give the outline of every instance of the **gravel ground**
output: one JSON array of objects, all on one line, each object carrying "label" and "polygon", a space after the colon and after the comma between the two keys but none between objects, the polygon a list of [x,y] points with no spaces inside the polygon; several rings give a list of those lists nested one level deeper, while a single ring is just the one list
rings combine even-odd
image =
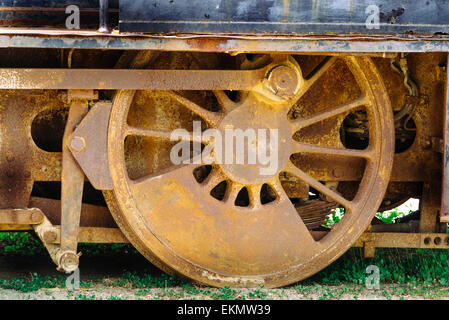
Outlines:
[{"label": "gravel ground", "polygon": [[[202,288],[211,293],[207,294],[188,294],[184,288],[180,287],[141,289],[137,289],[122,287],[109,287],[106,285],[96,285],[91,288],[75,290],[69,290],[62,288],[40,289],[34,292],[24,292],[8,289],[0,289],[0,300],[171,300],[175,299],[202,300],[210,300],[212,292],[219,293],[218,289],[208,288]],[[246,296],[246,299],[279,300],[419,300],[428,299],[449,300],[448,292],[449,288],[444,289],[446,295],[441,296],[442,292],[431,294],[426,294],[400,295],[396,294],[398,286],[385,286],[380,290],[368,290],[358,286],[334,286],[304,287],[303,290],[289,289],[261,289],[258,296],[251,296],[254,290],[241,289],[237,289],[238,297]]]},{"label": "gravel ground", "polygon": [[[317,283],[306,282],[279,289],[266,289],[262,288],[250,289],[212,288],[179,281],[174,281],[152,266],[141,255],[122,253],[117,256],[90,256],[86,255],[81,258],[80,273],[81,289],[67,290],[65,283],[67,275],[57,272],[49,257],[41,255],[27,257],[13,256],[0,256],[0,281],[4,281],[0,288],[0,300],[22,299],[41,300],[145,300],[201,299],[232,300],[236,299],[281,300],[289,299],[296,300],[404,300],[426,299],[449,300],[449,286],[433,286],[421,284],[414,286],[410,284],[381,284],[380,290],[369,290],[363,285],[349,285],[330,286]],[[4,285],[5,281],[13,284],[11,290],[8,285]]]}]

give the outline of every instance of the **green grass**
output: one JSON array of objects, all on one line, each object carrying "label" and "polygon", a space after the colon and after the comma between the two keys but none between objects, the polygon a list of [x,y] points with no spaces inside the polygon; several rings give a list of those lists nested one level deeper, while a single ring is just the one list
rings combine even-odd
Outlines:
[{"label": "green grass", "polygon": [[[409,210],[409,212],[402,212],[395,208],[395,209],[388,211],[382,212],[378,212],[375,216],[383,222],[389,224],[397,223],[399,218],[403,217],[413,212],[413,210]],[[325,224],[326,227],[330,227],[337,223],[341,220],[344,215],[344,209],[342,208],[339,208],[332,210],[332,212],[328,217]]]},{"label": "green grass", "polygon": [[380,271],[380,282],[386,284],[404,284],[406,283],[449,286],[449,250],[427,249],[394,249],[380,248],[376,249],[376,256],[371,259],[364,259],[362,249],[358,248],[352,248],[342,256],[342,257],[326,268],[312,277],[302,282],[303,284],[318,283],[326,285],[357,284],[362,285],[365,283],[366,269],[369,265],[376,265]]},{"label": "green grass", "polygon": [[[380,278],[381,286],[393,285],[392,289],[386,289],[378,293],[389,299],[393,295],[416,295],[442,297],[449,296],[449,250],[425,249],[387,249],[377,248],[375,259],[364,259],[361,248],[350,248],[342,257],[320,272],[305,281],[286,287],[285,290],[292,289],[306,297],[318,294],[319,299],[339,299],[344,295],[348,295],[357,300],[364,288],[367,266],[376,265],[380,270]],[[118,278],[81,281],[80,286],[83,290],[100,284],[110,287],[122,287],[134,289],[136,298],[144,298],[151,295],[151,299],[186,299],[201,296],[211,299],[229,300],[240,299],[266,299],[270,291],[261,287],[247,291],[237,290],[227,287],[215,289],[191,284],[182,279],[159,272],[152,268],[146,270],[126,271]],[[30,233],[18,232],[20,233],[0,233],[0,256],[20,256],[29,257],[43,255],[48,255],[41,243]],[[50,294],[49,288],[65,288],[66,275],[44,276],[34,273],[25,277],[9,279],[0,279],[0,288],[14,290],[25,293],[35,292],[40,289],[45,289],[46,294]],[[112,255],[119,256],[124,253],[138,255],[137,251],[129,244],[80,244],[80,250],[84,255],[104,257]],[[404,213],[393,210],[386,213],[378,213],[377,217],[387,223],[395,223]],[[96,299],[95,295],[78,294],[71,292],[67,295],[76,300],[85,300]],[[338,210],[328,218],[328,225],[339,222],[344,212]],[[120,296],[111,296],[107,299],[115,300],[124,299]]]},{"label": "green grass", "polygon": [[[0,288],[5,289],[11,289],[22,292],[33,292],[43,288],[48,289],[61,287],[65,287],[66,276],[62,274],[57,276],[43,276],[36,273],[33,273],[25,278],[0,279]],[[93,282],[87,281],[80,281],[80,288],[90,288]]]},{"label": "green grass", "polygon": [[[33,233],[27,232],[0,232],[0,255],[18,256],[31,257],[29,256],[44,255],[48,253],[40,241]],[[139,255],[136,249],[129,244],[103,244],[83,243],[79,245],[79,250],[85,254],[91,256],[99,256],[121,254],[125,252]]]},{"label": "green grass", "polygon": [[[319,299],[339,299],[344,295],[349,295],[354,299],[358,299],[364,287],[366,267],[371,264],[378,266],[380,270],[381,291],[377,293],[388,299],[395,295],[418,295],[426,297],[449,297],[449,251],[442,250],[400,249],[378,249],[375,259],[363,259],[361,250],[357,248],[352,248],[334,263],[309,279],[283,288],[287,290],[295,290],[306,298],[314,296]],[[261,287],[245,291],[228,287],[217,289],[202,286],[198,286],[176,277],[157,272],[153,269],[125,272],[118,279],[110,280],[101,279],[88,281],[80,281],[81,292],[72,291],[68,293],[67,297],[78,300],[98,299],[93,295],[81,291],[100,285],[107,287],[122,287],[134,289],[135,298],[170,299],[189,299],[193,297],[204,297],[208,299],[230,300],[265,299],[271,291]],[[45,288],[45,294],[51,294],[48,289],[65,287],[66,275],[44,276],[34,273],[24,278],[0,279],[0,288],[15,290],[24,293],[30,293]],[[120,296],[112,296],[107,299],[125,299]],[[388,285],[393,285],[392,289],[383,289]],[[282,297],[282,293],[278,293],[278,297]]]},{"label": "green grass", "polygon": [[384,212],[380,212],[376,213],[376,217],[385,223],[390,224],[397,223],[399,218],[403,217],[413,212],[413,210],[409,210],[409,212],[408,213],[404,212],[400,212],[396,207],[395,209],[388,211]]}]

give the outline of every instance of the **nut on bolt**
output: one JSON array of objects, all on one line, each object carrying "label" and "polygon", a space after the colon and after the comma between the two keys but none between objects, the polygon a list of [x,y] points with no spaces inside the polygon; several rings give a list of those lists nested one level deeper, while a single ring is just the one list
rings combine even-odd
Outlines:
[{"label": "nut on bolt", "polygon": [[71,138],[70,145],[71,149],[72,149],[77,152],[83,152],[86,147],[86,142],[84,138],[79,136],[75,136]]},{"label": "nut on bolt", "polygon": [[59,269],[69,273],[73,272],[78,268],[79,262],[79,257],[75,252],[71,251],[65,251],[60,255],[59,262]]},{"label": "nut on bolt", "polygon": [[44,216],[43,216],[42,212],[41,212],[38,210],[34,210],[31,214],[31,221],[34,223],[39,223],[43,220]]},{"label": "nut on bolt", "polygon": [[267,78],[267,87],[271,90],[277,95],[281,97],[286,97],[294,95],[297,91],[299,80],[297,72],[292,68],[288,66],[284,65],[280,65],[275,67],[269,71]]}]

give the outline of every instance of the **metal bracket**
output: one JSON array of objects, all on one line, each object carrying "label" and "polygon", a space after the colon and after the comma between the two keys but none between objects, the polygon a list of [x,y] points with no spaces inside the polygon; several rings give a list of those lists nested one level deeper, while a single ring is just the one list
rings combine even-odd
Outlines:
[{"label": "metal bracket", "polygon": [[68,139],[68,146],[73,156],[80,166],[95,189],[102,190],[112,190],[113,186],[111,177],[109,173],[109,166],[107,152],[107,133],[110,113],[112,106],[112,102],[98,102],[92,108]]},{"label": "metal bracket", "polygon": [[69,92],[68,96],[71,97],[71,103],[63,139],[63,147],[62,154],[63,158],[61,180],[61,222],[60,243],[59,250],[56,255],[56,262],[59,271],[72,272],[78,268],[79,261],[77,253],[78,236],[80,227],[80,216],[84,183],[84,173],[77,163],[68,147],[69,138],[77,126],[88,112],[88,99],[97,97],[92,89],[85,91],[81,91]]}]

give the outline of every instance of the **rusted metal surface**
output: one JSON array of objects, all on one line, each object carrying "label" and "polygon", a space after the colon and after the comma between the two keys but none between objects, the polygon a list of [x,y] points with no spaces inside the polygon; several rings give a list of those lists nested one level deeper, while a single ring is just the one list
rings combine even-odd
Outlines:
[{"label": "rusted metal surface", "polygon": [[443,138],[444,136],[444,142],[443,165],[442,188],[441,201],[441,205],[440,222],[444,222],[449,223],[449,66],[449,53],[448,58],[446,66],[446,83],[445,100],[444,125],[443,129],[444,131]]},{"label": "rusted metal surface", "polygon": [[23,225],[29,225],[38,224],[42,222],[44,218],[43,214],[41,210],[36,208],[32,208],[28,209],[4,209],[0,210],[0,224]]},{"label": "rusted metal surface", "polygon": [[[360,0],[355,2],[350,0],[298,0],[276,1],[254,0],[210,0],[206,2],[199,0],[192,0],[188,2],[174,1],[154,0],[153,6],[148,6],[147,0],[120,0],[120,31],[129,32],[163,33],[167,34],[178,33],[217,34],[320,34],[374,34],[381,35],[403,33],[425,34],[448,33],[449,6],[447,0],[429,0],[425,2],[413,2],[401,0]],[[374,13],[373,5],[377,10],[377,26],[369,25],[369,15]]]},{"label": "rusted metal surface", "polygon": [[[0,186],[10,193],[2,193],[4,209],[39,208],[46,216],[46,220],[38,225],[7,223],[0,225],[0,231],[35,229],[57,264],[65,268],[77,264],[76,246],[65,259],[60,249],[61,209],[65,198],[77,203],[66,206],[81,212],[79,224],[71,223],[71,227],[78,228],[78,242],[127,242],[98,197],[94,205],[82,204],[71,188],[64,187],[63,201],[30,197],[32,185],[41,195],[59,197],[58,190],[39,190],[41,181],[61,181],[62,156],[60,150],[44,151],[38,136],[51,136],[53,128],[44,121],[66,111],[73,99],[115,101],[109,126],[109,104],[89,102],[90,111],[68,140],[71,153],[96,189],[112,189],[106,181],[109,173],[115,190],[104,192],[117,223],[134,246],[163,270],[170,271],[170,267],[183,274],[210,284],[241,286],[265,282],[265,286],[275,286],[311,275],[344,252],[368,226],[389,184],[381,209],[406,201],[410,195],[421,199],[421,219],[390,226],[375,224],[355,244],[364,248],[366,257],[371,257],[377,247],[447,248],[438,218],[442,158],[439,141],[443,138],[443,90],[447,90],[445,65],[447,53],[410,54],[406,57],[411,77],[419,89],[419,96],[409,96],[403,77],[391,70],[390,60],[382,58],[336,56],[332,59],[303,53],[287,61],[282,57],[276,57],[272,65],[259,75],[247,92],[225,92],[211,89],[231,89],[235,77],[254,70],[235,70],[239,65],[258,66],[257,55],[224,56],[198,53],[128,52],[122,58],[100,66],[88,65],[89,56],[94,61],[104,53],[80,52],[74,55],[73,63],[78,69],[66,70],[64,62],[59,72],[80,72],[78,83],[91,80],[86,68],[103,73],[95,81],[109,74],[97,68],[127,68],[130,60],[137,54],[130,68],[151,68],[159,72],[181,75],[180,79],[143,88],[204,89],[195,91],[145,90],[137,91],[119,90],[116,94],[103,90],[98,92],[42,90],[1,90],[0,95],[0,129],[2,140],[0,163],[11,177]],[[278,160],[282,164],[293,152],[292,163],[266,181],[253,169],[213,163],[209,175],[198,181],[193,165],[171,171],[169,133],[180,127],[191,129],[191,122],[203,118],[205,127],[280,128],[281,147]],[[414,137],[396,121],[394,136],[389,112],[399,113],[406,104],[416,105],[412,118],[417,130]],[[323,222],[336,206],[325,201],[332,200],[347,209],[344,218],[329,232]],[[368,140],[369,149],[353,148],[344,138],[350,135]],[[411,142],[403,151],[394,153],[392,147],[395,137],[398,143]],[[365,89],[373,94],[359,106],[357,100]],[[226,81],[211,72],[224,69],[230,74]],[[70,169],[62,178],[66,183],[75,177]],[[239,194],[245,186],[248,200],[245,204]],[[389,159],[395,155],[391,177],[388,172]],[[210,78],[200,85],[201,79],[193,79],[198,73]],[[218,185],[224,181],[223,198],[218,197]],[[290,126],[296,127],[293,138],[284,131]],[[344,112],[326,113],[333,106],[339,106]],[[263,275],[272,271],[277,276],[266,280]],[[287,120],[278,114],[282,110],[289,110]],[[365,115],[349,118],[359,111],[365,111]],[[34,69],[40,65],[31,63],[23,66]],[[318,257],[304,264],[309,254]],[[289,270],[290,262],[301,266]],[[32,129],[32,123],[41,125],[39,130]],[[13,65],[6,55],[4,65]],[[88,180],[78,179],[78,187]],[[270,188],[262,192],[265,183]]]},{"label": "rusted metal surface", "polygon": [[[53,261],[57,266],[57,270],[67,272],[72,272],[77,268],[79,261],[79,254],[76,254],[76,251],[67,250],[63,251],[61,250],[62,238],[61,226],[54,226],[44,215],[42,223],[31,226],[44,245]],[[127,241],[119,229],[115,228],[98,228],[87,227],[78,229],[78,238],[79,242],[84,242],[103,243],[107,242],[114,243],[126,243]]]},{"label": "rusted metal surface", "polygon": [[374,233],[379,232],[403,233],[418,233],[419,231],[419,221],[417,220],[412,220],[406,223],[402,223],[386,224],[385,223],[379,224],[375,224],[371,225],[371,229],[370,231]]},{"label": "rusted metal surface", "polygon": [[275,51],[289,53],[354,53],[358,54],[362,53],[431,52],[449,52],[449,38],[444,35],[436,35],[423,37],[418,35],[372,36],[331,35],[325,36],[267,36],[247,35],[243,36],[231,35],[224,36],[216,35],[212,36],[196,35],[158,35],[126,34],[112,33],[108,35],[95,31],[35,28],[0,28],[0,48],[25,48],[82,49],[139,50],[215,52],[233,53],[246,52],[263,52],[267,53]]},{"label": "rusted metal surface", "polygon": [[57,153],[49,153],[37,147],[30,133],[33,121],[38,114],[49,109],[59,109],[63,106],[54,92],[18,91],[1,91],[0,96],[0,134],[1,138],[0,155],[1,176],[0,183],[0,208],[27,208],[34,181],[54,181],[60,179],[61,155]]},{"label": "rusted metal surface", "polygon": [[107,129],[109,122],[109,117],[112,104],[109,102],[98,102],[91,109],[68,139],[68,146],[73,155],[95,189],[101,190],[111,190],[113,187],[109,172],[109,165],[107,155]]},{"label": "rusted metal surface", "polygon": [[61,198],[61,215],[60,248],[58,252],[58,268],[63,271],[72,272],[78,267],[78,257],[76,251],[77,250],[78,238],[84,181],[84,174],[71,153],[68,146],[70,137],[76,127],[81,121],[88,111],[88,102],[85,98],[85,95],[81,95],[82,100],[76,99],[71,101],[68,117],[63,137],[62,152]]},{"label": "rusted metal surface", "polygon": [[[172,98],[203,118],[210,126],[220,129],[232,125],[237,128],[277,128],[282,141],[279,155],[280,171],[286,171],[346,208],[345,219],[339,223],[337,228],[319,241],[314,239],[283,190],[277,174],[264,178],[255,174],[253,168],[243,168],[236,165],[213,164],[209,175],[200,183],[194,178],[193,171],[198,165],[187,165],[160,173],[156,172],[133,180],[129,177],[124,159],[125,149],[123,141],[129,136],[162,137],[155,129],[129,127],[127,120],[136,92],[120,91],[115,96],[109,127],[108,144],[110,171],[114,186],[113,193],[107,193],[108,203],[117,222],[133,245],[150,259],[155,255],[178,272],[205,283],[215,285],[247,286],[261,284],[270,287],[293,282],[312,274],[340,255],[366,229],[380,202],[380,196],[386,189],[392,164],[393,130],[392,116],[387,94],[375,67],[368,58],[348,58],[340,60],[355,78],[353,86],[360,89],[359,96],[345,96],[351,100],[335,101],[326,107],[289,119],[284,115],[315,83],[337,61],[331,59],[310,77],[304,79],[295,62],[282,62],[295,70],[300,84],[293,98],[281,100],[271,90],[264,91],[262,83],[236,104],[218,91],[214,92],[221,106],[220,111],[210,113],[177,93],[172,94]],[[365,159],[367,164],[363,173],[364,177],[355,198],[348,200],[302,171],[289,160],[291,153],[307,153]],[[349,112],[363,106],[368,110],[370,133],[370,147],[365,150],[353,150],[340,145],[322,144],[318,141],[302,142],[298,133],[293,140],[292,135],[302,129],[345,112]],[[275,200],[264,204],[260,202],[260,187],[267,183],[276,194]],[[211,197],[211,192],[222,180],[228,183],[222,199]],[[245,207],[236,205],[238,194],[245,186],[249,200]]]},{"label": "rusted metal surface", "polygon": [[[83,203],[81,207],[80,226],[83,227],[116,228],[117,227],[107,207]],[[28,206],[32,208],[39,208],[53,225],[61,225],[61,201],[59,200],[35,197],[32,197]]]},{"label": "rusted metal surface", "polygon": [[449,235],[446,233],[372,233],[366,232],[352,245],[355,247],[363,247],[365,242],[371,242],[370,245],[381,248],[416,248],[439,249],[449,249]]},{"label": "rusted metal surface", "polygon": [[[90,227],[81,227],[79,231],[78,239],[78,243],[130,243],[123,234],[118,228],[112,228]],[[60,244],[61,240],[59,234],[60,236],[60,226],[55,225],[54,228],[54,233],[55,237],[46,242],[45,235],[44,233],[44,241],[47,243]]]},{"label": "rusted metal surface", "polygon": [[123,234],[118,228],[96,228],[84,227],[80,229],[79,238],[79,243],[130,243],[127,239]]},{"label": "rusted metal surface", "polygon": [[49,237],[49,233],[57,236],[58,231],[44,215],[44,219],[42,223],[35,225],[31,225],[36,234],[39,238],[44,246],[47,250],[52,260],[58,267],[59,271],[60,263],[58,254],[60,251],[60,246],[56,244],[47,241],[55,237]]},{"label": "rusted metal surface", "polygon": [[420,204],[420,208],[421,216],[420,214],[419,232],[424,233],[430,233],[437,232],[439,228],[438,219],[438,213],[440,212],[441,204],[440,200],[441,190],[440,184],[441,178],[440,178],[430,183],[424,183],[422,196]]},{"label": "rusted metal surface", "polygon": [[219,70],[197,70],[119,70],[73,69],[0,69],[0,89],[83,89],[88,90],[92,89],[115,90],[122,89],[145,90],[251,90],[266,73],[265,69],[252,71],[240,70],[235,71]]},{"label": "rusted metal surface", "polygon": [[5,107],[1,109],[0,128],[1,140],[0,151],[0,207],[4,209],[9,208],[26,208],[28,203],[32,188],[31,166],[32,156],[29,152],[29,147],[32,142],[28,134],[27,127],[27,122],[31,120],[26,114],[23,118],[21,114],[27,111],[26,98],[21,98],[7,95],[3,95],[0,99]]}]

